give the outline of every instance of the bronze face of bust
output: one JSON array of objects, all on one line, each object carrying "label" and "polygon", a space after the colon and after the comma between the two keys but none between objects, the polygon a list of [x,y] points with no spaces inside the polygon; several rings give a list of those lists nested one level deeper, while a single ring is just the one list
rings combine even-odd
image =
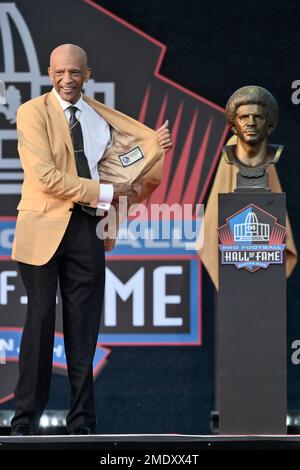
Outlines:
[{"label": "bronze face of bust", "polygon": [[237,190],[253,189],[264,190],[268,190],[268,180],[266,169],[268,165],[277,163],[284,146],[268,144],[267,139],[276,127],[278,119],[278,106],[274,97],[264,88],[257,86],[247,86],[239,89],[230,97],[227,103],[225,112],[230,130],[237,136],[237,141],[236,145],[228,145],[223,148],[223,154],[227,163],[235,165],[239,170],[237,177]]}]

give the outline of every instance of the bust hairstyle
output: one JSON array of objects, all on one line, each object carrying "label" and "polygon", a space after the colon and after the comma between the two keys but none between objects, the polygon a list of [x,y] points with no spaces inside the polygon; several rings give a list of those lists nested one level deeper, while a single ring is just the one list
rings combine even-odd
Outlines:
[{"label": "bust hairstyle", "polygon": [[264,106],[266,112],[266,116],[269,124],[271,124],[273,128],[276,128],[278,120],[278,115],[279,111],[277,102],[273,95],[263,87],[251,85],[240,88],[233,93],[226,104],[225,113],[226,118],[230,127],[234,126],[234,122],[238,108],[243,105],[248,105],[252,104]]}]

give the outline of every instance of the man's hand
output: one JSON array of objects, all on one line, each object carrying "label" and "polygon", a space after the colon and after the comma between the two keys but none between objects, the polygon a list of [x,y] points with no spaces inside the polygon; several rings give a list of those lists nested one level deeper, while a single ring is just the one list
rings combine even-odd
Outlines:
[{"label": "man's hand", "polygon": [[162,149],[166,152],[170,150],[172,148],[173,144],[172,145],[171,135],[169,129],[166,127],[169,125],[169,121],[167,119],[165,122],[157,131],[159,135],[159,144]]}]

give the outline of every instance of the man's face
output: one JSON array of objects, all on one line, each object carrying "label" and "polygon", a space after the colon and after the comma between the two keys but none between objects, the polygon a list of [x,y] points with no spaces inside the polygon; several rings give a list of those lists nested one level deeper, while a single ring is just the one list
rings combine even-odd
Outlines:
[{"label": "man's face", "polygon": [[50,66],[48,72],[54,87],[63,100],[70,102],[74,104],[77,102],[80,97],[82,88],[84,83],[90,76],[91,71],[86,65],[83,57],[75,52],[63,50],[65,51],[59,51],[52,57]]},{"label": "man's face", "polygon": [[232,129],[233,131],[242,141],[246,143],[255,145],[260,143],[272,132],[273,128],[268,122],[266,115],[266,111],[262,105],[250,104],[248,105],[242,105],[238,108]]}]

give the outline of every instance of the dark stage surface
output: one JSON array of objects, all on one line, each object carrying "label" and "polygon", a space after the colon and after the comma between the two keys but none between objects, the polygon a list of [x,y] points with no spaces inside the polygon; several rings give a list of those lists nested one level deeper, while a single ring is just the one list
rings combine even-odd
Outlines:
[{"label": "dark stage surface", "polygon": [[225,450],[247,450],[251,449],[256,450],[300,450],[300,435],[291,436],[285,435],[240,435],[236,436],[230,435],[215,436],[209,435],[200,435],[136,434],[129,434],[115,435],[74,436],[45,436],[13,437],[9,436],[0,438],[0,450],[4,451],[21,450],[71,450],[108,451],[147,451],[180,450],[184,451]]}]

